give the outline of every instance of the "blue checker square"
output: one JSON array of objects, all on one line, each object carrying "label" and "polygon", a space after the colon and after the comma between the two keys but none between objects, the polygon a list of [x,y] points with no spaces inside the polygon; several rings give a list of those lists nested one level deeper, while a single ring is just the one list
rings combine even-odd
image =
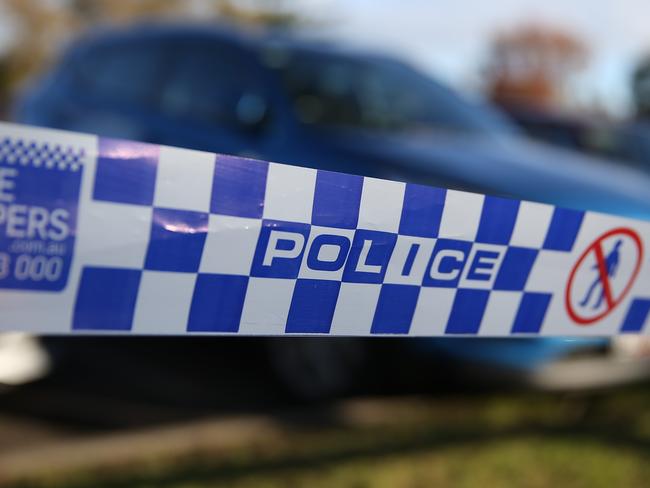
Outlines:
[{"label": "blue checker square", "polygon": [[261,218],[263,214],[264,201],[269,163],[268,162],[230,156],[218,155],[216,159],[211,198],[210,213],[250,218]]},{"label": "blue checker square", "polygon": [[540,293],[524,293],[521,300],[511,331],[513,333],[539,333],[551,299],[552,294]]},{"label": "blue checker square", "polygon": [[375,313],[371,329],[371,333],[376,334],[408,334],[415,309],[418,299],[420,287],[416,286],[389,284],[384,284],[381,288]]},{"label": "blue checker square", "polygon": [[433,188],[415,184],[406,184],[403,205],[399,228],[399,234],[420,237],[437,237],[438,234],[446,197],[446,189]]},{"label": "blue checker square", "polygon": [[509,243],[517,218],[520,202],[516,200],[507,199],[498,197],[486,196],[483,205],[476,241],[481,243],[496,244],[504,245]]},{"label": "blue checker square", "polygon": [[248,276],[210,274],[198,274],[191,305],[187,330],[194,332],[238,332],[240,321],[248,284]]},{"label": "blue checker square", "polygon": [[149,270],[187,272],[197,272],[198,270],[207,233],[209,217],[207,213],[182,210],[155,208],[153,212],[150,240],[145,262],[145,268]]},{"label": "blue checker square", "polygon": [[125,331],[131,329],[136,301],[141,277],[141,271],[130,269],[84,267],[77,294],[73,318],[73,330],[106,330]]},{"label": "blue checker square", "polygon": [[524,289],[526,283],[531,270],[538,254],[538,250],[529,248],[509,247],[506,252],[494,285],[494,290],[520,291]]},{"label": "blue checker square", "polygon": [[650,314],[650,299],[634,299],[632,302],[622,325],[621,332],[630,333],[637,333],[642,331],[645,322]]},{"label": "blue checker square", "polygon": [[343,274],[343,281],[347,282],[366,283],[382,283],[384,278],[388,264],[397,240],[397,235],[392,233],[367,230],[356,230],[353,241]]},{"label": "blue checker square", "polygon": [[316,177],[315,189],[311,223],[315,225],[350,229],[354,229],[357,225],[364,177],[319,170]]},{"label": "blue checker square", "polygon": [[98,155],[93,195],[93,199],[113,202],[148,206],[153,204],[159,153],[158,146],[148,144],[100,138],[98,146]]},{"label": "blue checker square", "polygon": [[488,290],[468,289],[458,289],[453,304],[446,328],[445,333],[450,334],[474,334],[478,333],[490,293]]},{"label": "blue checker square", "polygon": [[309,235],[311,226],[307,224],[292,223],[267,219],[263,221],[255,252],[251,269],[251,276],[260,277],[293,279],[298,277],[304,252]]},{"label": "blue checker square", "polygon": [[340,282],[328,280],[298,279],[296,282],[286,325],[286,333],[329,333],[340,289]]},{"label": "blue checker square", "polygon": [[555,208],[547,233],[543,246],[544,250],[571,251],[581,226],[584,216],[584,211],[575,210],[560,208]]}]

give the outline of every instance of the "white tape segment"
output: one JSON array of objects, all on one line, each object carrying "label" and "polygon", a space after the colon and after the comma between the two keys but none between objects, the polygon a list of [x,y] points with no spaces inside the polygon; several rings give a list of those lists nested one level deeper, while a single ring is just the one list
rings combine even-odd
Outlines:
[{"label": "white tape segment", "polygon": [[57,333],[204,334],[277,335],[293,334],[443,336],[447,335],[498,336],[525,335],[613,336],[623,333],[647,333],[650,329],[650,265],[646,243],[650,242],[650,223],[606,215],[500,198],[180,149],[0,123],[0,329]]}]

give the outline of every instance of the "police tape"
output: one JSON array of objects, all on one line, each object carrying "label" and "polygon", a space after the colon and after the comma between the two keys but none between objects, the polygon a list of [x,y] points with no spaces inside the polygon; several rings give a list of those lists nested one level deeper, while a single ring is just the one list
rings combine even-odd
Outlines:
[{"label": "police tape", "polygon": [[213,334],[278,335],[286,334],[443,336],[582,335],[610,336],[622,333],[647,333],[650,329],[650,267],[644,243],[650,242],[650,223],[534,203],[162,146],[0,123],[0,329],[55,333]]}]

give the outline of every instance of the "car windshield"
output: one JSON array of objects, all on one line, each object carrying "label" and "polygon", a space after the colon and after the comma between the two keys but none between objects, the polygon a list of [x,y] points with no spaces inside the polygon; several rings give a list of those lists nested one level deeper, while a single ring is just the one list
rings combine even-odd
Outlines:
[{"label": "car windshield", "polygon": [[470,104],[455,94],[419,72],[405,65],[387,60],[374,59],[364,60],[335,56],[298,53],[287,57],[281,68],[282,78],[298,119],[305,124],[343,128],[355,128],[405,133],[428,133],[432,131],[445,131],[483,133],[508,133],[514,131],[506,119],[486,107]]}]

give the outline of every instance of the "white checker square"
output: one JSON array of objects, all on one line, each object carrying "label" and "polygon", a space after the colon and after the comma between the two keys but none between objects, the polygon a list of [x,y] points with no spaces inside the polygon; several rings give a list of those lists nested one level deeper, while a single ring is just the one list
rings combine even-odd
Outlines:
[{"label": "white checker square", "polygon": [[363,229],[397,233],[399,229],[405,189],[404,183],[364,177],[359,213],[358,226],[356,227]]},{"label": "white checker square", "polygon": [[87,266],[107,266],[133,268],[143,268],[151,231],[152,211],[151,207],[110,203],[94,201],[87,201],[79,209],[80,213],[75,258]]},{"label": "white checker square", "polygon": [[420,292],[409,332],[410,336],[440,336],[445,334],[447,324],[453,305],[457,289],[452,288],[422,287]]},{"label": "white checker square", "polygon": [[370,332],[379,295],[382,286],[378,284],[348,283],[343,282],[341,286],[330,330],[330,334],[335,335],[349,335],[353,336],[368,335]]},{"label": "white checker square", "polygon": [[199,272],[206,273],[249,275],[254,254],[261,228],[261,220],[211,214],[209,217],[208,232],[200,264]]},{"label": "white checker square", "polygon": [[525,291],[538,292],[555,293],[562,296],[568,281],[569,274],[575,261],[575,257],[570,253],[558,251],[553,251],[541,250],[538,254],[525,285]]},{"label": "white checker square", "polygon": [[314,197],[316,177],[317,170],[274,163],[270,163],[268,172],[263,217],[267,219],[303,223],[311,223],[312,210]]},{"label": "white checker square", "polygon": [[511,245],[541,249],[543,245],[553,214],[554,206],[538,203],[523,201],[520,205],[516,222],[510,242]]},{"label": "white checker square", "polygon": [[155,207],[161,207],[205,212],[209,212],[214,169],[215,165],[215,156],[210,153],[171,147],[161,146],[157,171],[154,203]]},{"label": "white checker square", "polygon": [[264,335],[273,335],[284,334],[296,280],[287,279],[255,278],[251,277],[249,281],[241,318],[239,333],[243,335],[251,334]]},{"label": "white checker square", "polygon": [[[432,254],[436,239],[424,238],[402,235],[398,235],[397,241],[387,267],[384,283],[416,285],[421,285],[428,264]],[[416,253],[412,263],[408,263],[411,253]],[[411,264],[408,270],[407,264]]]},{"label": "white checker square", "polygon": [[478,334],[482,336],[506,336],[510,334],[523,293],[519,292],[505,291],[492,291],[488,299]]},{"label": "white checker square", "polygon": [[457,239],[470,241],[474,241],[479,227],[484,199],[483,195],[452,190],[447,190],[446,197],[438,237],[443,238]]},{"label": "white checker square", "polygon": [[601,336],[605,337],[618,334],[627,313],[630,302],[629,298],[619,305],[608,315],[602,319],[587,325],[581,325],[577,324],[570,319],[566,309],[564,292],[553,294],[542,326],[539,332],[540,335],[565,336]]},{"label": "white checker square", "polygon": [[135,309],[132,332],[142,334],[181,334],[185,333],[191,305],[196,278],[196,274],[149,271],[144,271],[142,275]]},{"label": "white checker square", "polygon": [[[345,263],[350,250],[350,246],[345,249],[340,246],[332,244],[323,244],[320,248],[316,257],[318,261],[325,262],[323,263],[341,261],[341,265],[338,269],[333,271],[323,270],[317,270],[309,268],[307,264],[314,239],[321,235],[333,235],[345,237],[350,245],[356,232],[351,229],[343,229],[315,226],[311,225],[310,232],[307,245],[303,254],[303,258],[298,278],[321,279],[340,281],[345,267]],[[345,256],[341,256],[341,252],[345,252]]]}]

